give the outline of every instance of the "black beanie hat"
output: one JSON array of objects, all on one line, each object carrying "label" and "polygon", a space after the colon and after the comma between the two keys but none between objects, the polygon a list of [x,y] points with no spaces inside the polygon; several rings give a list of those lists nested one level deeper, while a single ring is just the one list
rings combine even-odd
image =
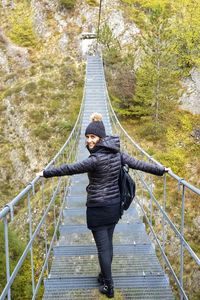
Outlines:
[{"label": "black beanie hat", "polygon": [[106,134],[104,125],[102,119],[102,115],[98,113],[94,113],[90,116],[91,122],[87,127],[85,131],[85,135],[89,134],[93,134],[101,138],[107,137],[106,136]]}]

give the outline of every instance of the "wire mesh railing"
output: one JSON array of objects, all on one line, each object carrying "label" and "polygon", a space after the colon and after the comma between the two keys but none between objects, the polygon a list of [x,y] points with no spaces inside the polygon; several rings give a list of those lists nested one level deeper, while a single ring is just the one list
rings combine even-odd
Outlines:
[{"label": "wire mesh railing", "polygon": [[[47,181],[43,178],[37,177],[31,182],[10,202],[0,211],[0,225],[2,229],[4,238],[2,249],[5,248],[0,267],[0,273],[5,275],[3,281],[0,285],[0,299],[36,299],[41,292],[42,296],[42,284],[44,277],[49,274],[49,265],[52,259],[52,249],[58,238],[58,228],[61,221],[62,213],[64,207],[70,181],[69,177],[53,178]],[[71,133],[64,145],[56,155],[50,162],[45,169],[55,165],[60,165],[65,162],[72,163],[75,159],[81,128],[83,113],[84,91],[82,103],[78,117]],[[20,245],[14,239],[13,232],[15,232]],[[13,240],[15,244],[12,246]]]},{"label": "wire mesh railing", "polygon": [[[199,287],[198,280],[194,277],[195,273],[199,274],[200,270],[200,259],[190,245],[191,241],[195,248],[195,242],[193,239],[188,243],[185,236],[188,231],[188,226],[191,226],[191,222],[185,225],[185,216],[187,212],[185,208],[186,202],[191,201],[195,208],[195,203],[200,200],[200,189],[192,185],[188,182],[171,171],[160,179],[155,176],[148,175],[138,171],[131,171],[136,182],[137,192],[136,203],[148,226],[150,235],[160,251],[158,255],[162,261],[164,269],[168,272],[170,278],[175,284],[175,291],[180,299],[188,299],[188,291],[194,283],[193,290],[197,295],[199,291]],[[131,155],[143,160],[160,165],[162,165],[139,146],[128,134],[121,125],[114,111],[107,91],[109,116],[112,125],[113,133],[120,136],[122,149],[126,151]],[[197,220],[199,216],[197,210],[196,215]],[[190,281],[190,288],[188,283]]]}]

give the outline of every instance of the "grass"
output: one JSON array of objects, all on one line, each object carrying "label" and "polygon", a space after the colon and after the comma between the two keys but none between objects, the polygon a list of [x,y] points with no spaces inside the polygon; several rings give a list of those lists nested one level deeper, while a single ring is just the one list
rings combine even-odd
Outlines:
[{"label": "grass", "polygon": [[[192,168],[187,167],[191,161],[191,157],[194,161],[198,161],[199,157],[200,149],[200,145],[197,138],[196,140],[192,133],[194,130],[200,126],[200,117],[190,114],[190,113],[178,110],[174,117],[174,122],[167,125],[167,129],[166,134],[163,134],[159,139],[155,140],[149,136],[145,136],[144,132],[143,127],[145,127],[145,121],[141,122],[142,121],[136,119],[128,120],[121,120],[124,127],[133,139],[137,142],[151,155],[165,165],[169,166],[174,172],[179,174],[180,177],[184,176],[185,179],[189,181],[195,185],[199,185],[198,179],[198,175],[200,171],[197,165],[194,164]],[[194,172],[196,172],[196,177],[195,179]]]}]

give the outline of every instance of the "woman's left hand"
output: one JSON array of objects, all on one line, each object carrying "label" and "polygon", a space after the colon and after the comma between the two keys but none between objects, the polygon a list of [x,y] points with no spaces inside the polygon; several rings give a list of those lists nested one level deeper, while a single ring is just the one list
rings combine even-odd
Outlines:
[{"label": "woman's left hand", "polygon": [[36,176],[43,177],[43,171],[39,171],[41,172],[38,172],[37,171]]},{"label": "woman's left hand", "polygon": [[172,171],[171,168],[165,167],[165,172],[167,173]]}]

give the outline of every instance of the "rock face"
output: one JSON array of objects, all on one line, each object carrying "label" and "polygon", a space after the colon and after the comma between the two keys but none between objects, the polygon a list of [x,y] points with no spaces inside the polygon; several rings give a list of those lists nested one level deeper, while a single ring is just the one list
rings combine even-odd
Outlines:
[{"label": "rock face", "polygon": [[6,7],[14,8],[14,1],[12,0],[2,0],[2,4],[3,8],[8,8]]},{"label": "rock face", "polygon": [[113,31],[113,35],[119,39],[122,46],[130,43],[133,42],[134,38],[135,35],[139,34],[140,30],[138,29],[134,23],[127,23],[124,18],[123,15],[122,11],[118,10],[112,10],[112,11],[108,17],[107,23],[112,30]]},{"label": "rock face", "polygon": [[41,1],[33,0],[31,2],[31,3],[33,11],[33,21],[35,29],[36,32],[38,36],[45,39],[51,36],[51,32],[48,29],[46,22],[46,9],[49,7],[47,6],[48,2],[45,6]]},{"label": "rock face", "polygon": [[24,154],[27,160],[25,163],[21,157],[20,151],[18,151],[17,147],[11,150],[10,154],[10,158],[13,164],[13,167],[17,175],[19,180],[20,180],[25,184],[27,180],[31,180],[31,178],[33,171],[37,166],[38,162],[37,161],[37,157],[35,154],[34,147],[32,147],[32,141],[30,137],[30,134],[25,125],[25,121],[18,111],[17,108],[12,105],[12,96],[4,99],[4,104],[6,108],[5,112],[6,116],[7,122],[4,128],[4,133],[8,140],[11,144],[15,144],[17,146],[20,142],[24,147]]},{"label": "rock face", "polygon": [[[91,39],[83,40],[81,34],[85,32],[96,33],[98,21],[99,7],[90,5],[85,1],[78,0],[75,9],[70,10],[60,8],[58,0],[31,0],[26,8],[27,12],[30,7],[30,14],[34,32],[37,36],[39,50],[19,46],[12,41],[8,36],[6,22],[2,22],[2,30],[0,27],[0,67],[2,76],[0,78],[0,92],[5,93],[0,104],[0,111],[3,117],[0,116],[0,139],[2,136],[9,147],[8,158],[10,166],[10,170],[4,171],[1,178],[14,180],[17,178],[21,183],[26,184],[31,178],[37,168],[41,168],[47,163],[48,158],[42,155],[48,146],[43,143],[36,145],[30,130],[26,125],[29,121],[29,113],[32,103],[28,107],[27,103],[30,101],[24,88],[30,81],[34,83],[40,80],[36,77],[42,77],[44,65],[48,65],[45,70],[55,63],[56,64],[55,57],[59,57],[60,61],[68,57],[78,64],[85,57],[88,52],[92,53],[96,47],[96,39]],[[126,21],[120,8],[121,1],[117,0],[104,0],[102,4],[101,26],[107,23],[112,30],[114,36],[118,39],[120,44],[124,46],[128,43],[132,43],[134,34],[137,34],[138,30],[134,24]],[[6,16],[6,11],[12,15],[17,14],[16,6],[18,2],[9,0],[3,0],[2,5]],[[52,62],[48,63],[49,56]],[[69,83],[66,88],[70,88]]]},{"label": "rock face", "polygon": [[9,73],[10,70],[7,57],[3,50],[1,48],[0,50],[0,66],[3,71],[3,72],[8,73]]},{"label": "rock face", "polygon": [[186,78],[183,82],[183,85],[186,90],[180,100],[181,102],[181,108],[185,110],[187,110],[193,113],[194,114],[200,114],[200,73],[197,69],[193,68],[190,74],[191,76],[190,78]]},{"label": "rock face", "polygon": [[[25,47],[20,47],[11,42],[9,38],[5,35],[2,29],[0,27],[0,39],[1,47],[4,51],[3,53],[1,49],[1,58],[0,60],[3,60],[5,63],[5,67],[2,67],[6,70],[5,71],[11,68],[8,67],[8,59],[11,58],[13,62],[15,62],[18,66],[22,68],[26,68],[30,66],[30,62],[29,58],[28,49],[24,48]],[[6,62],[7,59],[7,64]],[[0,63],[1,65],[1,61]]]}]

